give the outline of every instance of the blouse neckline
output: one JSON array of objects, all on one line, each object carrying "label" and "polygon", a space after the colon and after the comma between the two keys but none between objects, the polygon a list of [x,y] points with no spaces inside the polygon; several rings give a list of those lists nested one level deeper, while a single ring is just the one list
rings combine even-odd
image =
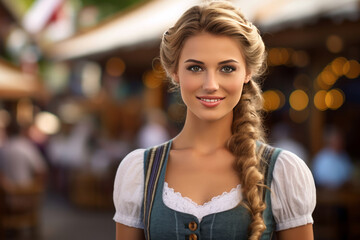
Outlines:
[{"label": "blouse neckline", "polygon": [[[242,207],[243,209],[242,205],[237,204],[241,201],[239,201],[235,206],[231,206],[231,208],[227,208],[219,211],[208,213],[207,213],[200,219],[195,215],[192,213],[188,213],[181,211],[176,210],[171,208],[166,205],[164,201],[163,194],[161,194],[160,195],[161,197],[160,196],[161,203],[164,207],[181,214],[184,214],[189,215],[198,219],[199,222],[201,222],[203,218],[210,217],[214,214],[228,212],[226,211],[230,211],[238,207]],[[159,177],[159,181],[157,186],[157,190],[155,191],[161,190],[161,192],[160,193],[163,193],[164,191],[165,179],[165,175],[168,161],[170,152],[172,147],[172,143],[173,139],[172,139],[168,141],[169,145],[168,151],[166,153],[163,166],[162,165],[161,173]],[[215,198],[219,196],[222,196],[220,195],[216,196],[215,197]],[[237,187],[234,188],[237,189]]]}]

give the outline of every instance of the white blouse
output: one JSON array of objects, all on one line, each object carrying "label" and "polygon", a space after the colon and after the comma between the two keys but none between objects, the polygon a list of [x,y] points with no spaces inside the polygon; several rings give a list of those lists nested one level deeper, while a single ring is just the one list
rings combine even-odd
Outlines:
[{"label": "white blouse", "polygon": [[[274,167],[273,178],[271,185],[271,200],[272,210],[276,224],[276,230],[278,231],[304,225],[309,223],[313,223],[312,213],[316,204],[316,193],[314,181],[311,173],[304,161],[289,151],[283,150],[279,155]],[[141,208],[143,199],[144,183],[144,174],[143,161],[145,149],[137,149],[126,156],[118,167],[114,184],[114,189],[113,198],[116,211],[114,218],[115,221],[131,227],[143,228],[141,216]],[[202,205],[197,204],[187,197],[182,197],[181,194],[168,187],[165,181],[163,192],[163,200],[166,206],[174,210],[194,215],[201,221],[202,217],[209,214],[225,211],[234,208],[242,200],[241,191],[241,184],[231,190],[213,198],[212,200]]]}]

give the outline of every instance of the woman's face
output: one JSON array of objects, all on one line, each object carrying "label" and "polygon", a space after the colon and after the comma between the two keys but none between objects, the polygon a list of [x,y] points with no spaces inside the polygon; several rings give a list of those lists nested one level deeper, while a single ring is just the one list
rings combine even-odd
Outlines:
[{"label": "woman's face", "polygon": [[219,36],[207,33],[201,33],[187,39],[181,52],[177,71],[173,76],[175,81],[179,83],[182,98],[187,107],[187,114],[198,118],[205,121],[215,121],[223,118],[233,113],[233,109],[239,101],[242,93],[243,84],[249,82],[251,75],[247,74],[245,61],[239,43],[235,40],[226,36]]}]

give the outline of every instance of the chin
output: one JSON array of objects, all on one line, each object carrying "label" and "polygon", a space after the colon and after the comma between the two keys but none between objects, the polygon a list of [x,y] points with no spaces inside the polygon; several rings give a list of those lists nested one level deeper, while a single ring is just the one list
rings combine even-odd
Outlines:
[{"label": "chin", "polygon": [[216,112],[210,112],[208,113],[196,114],[197,118],[203,121],[208,122],[214,122],[218,121],[223,120],[231,115],[231,120],[232,118],[232,112],[230,113],[225,113],[227,114],[221,113],[223,114]]}]

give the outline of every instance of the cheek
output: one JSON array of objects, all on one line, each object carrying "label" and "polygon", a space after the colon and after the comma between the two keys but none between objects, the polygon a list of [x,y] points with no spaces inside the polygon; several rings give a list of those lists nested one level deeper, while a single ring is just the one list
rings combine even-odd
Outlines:
[{"label": "cheek", "polygon": [[198,89],[199,87],[199,81],[201,85],[201,82],[197,79],[193,77],[189,76],[188,77],[185,73],[184,75],[180,76],[180,82],[179,80],[180,88],[181,92],[184,93],[194,91]]},{"label": "cheek", "polygon": [[232,81],[227,84],[226,88],[229,94],[230,94],[236,98],[240,99],[242,93],[243,85],[244,84],[243,81]]}]

